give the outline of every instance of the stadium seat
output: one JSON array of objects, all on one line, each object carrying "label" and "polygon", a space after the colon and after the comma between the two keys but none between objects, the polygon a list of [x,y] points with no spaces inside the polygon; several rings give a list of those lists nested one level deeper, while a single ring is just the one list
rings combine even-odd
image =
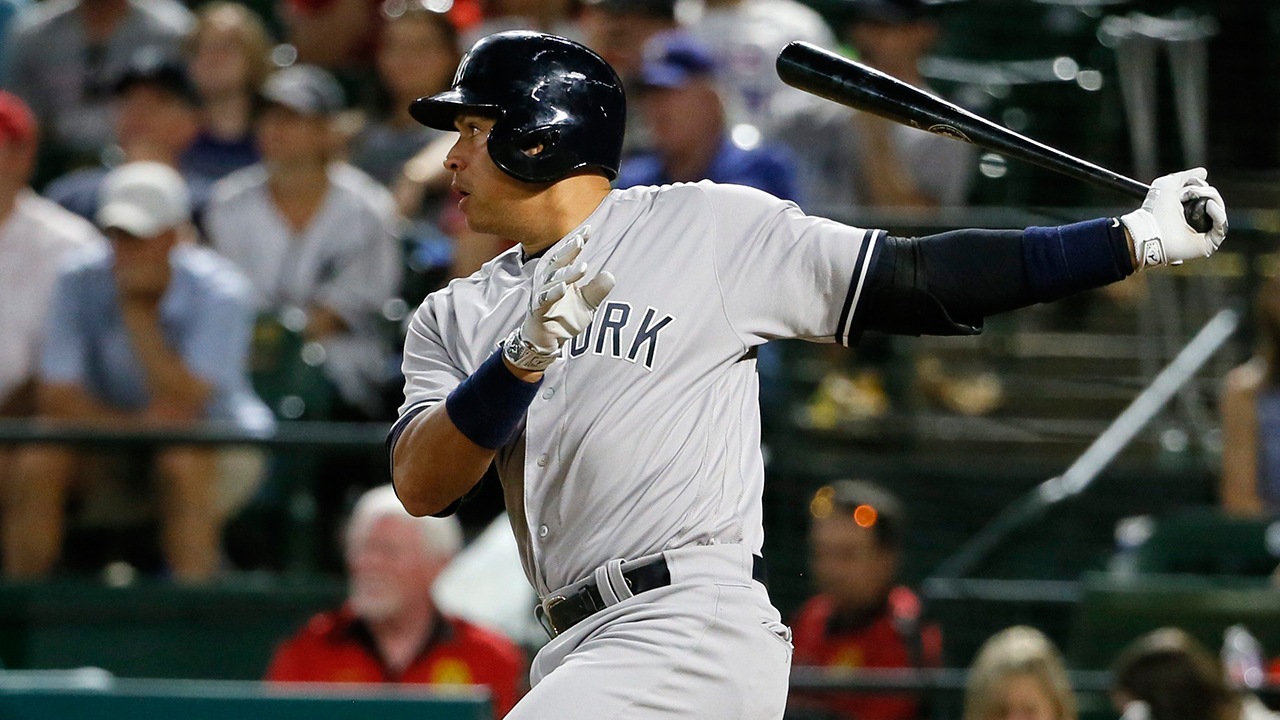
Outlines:
[{"label": "stadium seat", "polygon": [[1280,648],[1280,595],[1265,581],[1254,578],[1204,577],[1181,575],[1143,575],[1121,578],[1094,572],[1085,576],[1083,592],[1067,653],[1070,666],[1078,669],[1107,668],[1128,643],[1153,630],[1168,626],[1180,627],[1214,650],[1221,646],[1225,629],[1237,623],[1245,625],[1259,640],[1265,650],[1273,653]]},{"label": "stadium seat", "polygon": [[1269,576],[1280,563],[1280,522],[1273,518],[1260,519],[1231,517],[1214,508],[1199,508],[1181,512],[1159,520],[1151,536],[1137,548],[1134,569],[1142,573],[1253,576]]},{"label": "stadium seat", "polygon": [[334,401],[334,391],[323,373],[324,349],[317,343],[307,342],[302,333],[306,321],[302,310],[291,308],[278,313],[262,313],[255,324],[250,364],[252,383],[256,392],[281,420],[327,420]]},{"label": "stadium seat", "polygon": [[91,582],[64,582],[44,584],[0,585],[0,654],[6,667],[14,669],[60,669],[93,666],[123,677],[154,678],[259,679],[263,674],[276,644],[300,627],[311,615],[339,604],[346,593],[340,580],[312,579],[306,583],[262,582],[202,586],[144,583],[125,588],[114,588]]}]

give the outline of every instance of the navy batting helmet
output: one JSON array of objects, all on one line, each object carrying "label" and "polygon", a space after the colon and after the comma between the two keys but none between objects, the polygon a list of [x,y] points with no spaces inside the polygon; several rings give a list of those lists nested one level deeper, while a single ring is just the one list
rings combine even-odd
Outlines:
[{"label": "navy batting helmet", "polygon": [[602,58],[584,46],[564,38],[536,32],[514,31],[490,35],[477,42],[461,61],[451,90],[413,102],[408,112],[423,125],[442,130],[455,130],[454,121],[462,112],[496,118],[488,140],[488,152],[496,165],[512,177],[531,183],[553,182],[582,169],[596,169],[615,180],[621,160],[625,121],[625,96],[618,75]]}]

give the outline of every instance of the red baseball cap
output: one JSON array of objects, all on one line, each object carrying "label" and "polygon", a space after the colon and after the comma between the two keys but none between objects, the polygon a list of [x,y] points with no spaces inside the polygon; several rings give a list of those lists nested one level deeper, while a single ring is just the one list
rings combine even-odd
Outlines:
[{"label": "red baseball cap", "polygon": [[4,91],[0,91],[0,140],[24,144],[34,140],[36,132],[36,123],[34,117],[25,102],[15,95]]}]

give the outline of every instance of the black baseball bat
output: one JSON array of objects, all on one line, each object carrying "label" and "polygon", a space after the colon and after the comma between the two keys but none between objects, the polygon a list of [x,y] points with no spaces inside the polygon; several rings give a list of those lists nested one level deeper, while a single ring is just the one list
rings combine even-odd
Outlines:
[{"label": "black baseball bat", "polygon": [[[1147,185],[1029,138],[873,68],[804,42],[792,42],[780,52],[776,64],[779,77],[788,85],[840,104],[868,112],[898,123],[961,140],[982,148],[1027,161],[1084,181],[1110,188],[1137,199],[1144,199],[1150,189]],[[1198,232],[1207,232],[1213,225],[1205,209],[1208,200],[1201,198],[1183,204],[1187,224]]]}]

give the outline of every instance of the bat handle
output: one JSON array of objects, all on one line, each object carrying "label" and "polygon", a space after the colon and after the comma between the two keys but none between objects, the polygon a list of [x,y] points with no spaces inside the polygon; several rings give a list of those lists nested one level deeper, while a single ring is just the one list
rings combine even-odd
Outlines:
[{"label": "bat handle", "polygon": [[1212,229],[1213,224],[1212,219],[1208,214],[1206,209],[1208,198],[1196,198],[1184,203],[1184,214],[1187,224],[1194,230],[1199,233],[1205,233]]}]

